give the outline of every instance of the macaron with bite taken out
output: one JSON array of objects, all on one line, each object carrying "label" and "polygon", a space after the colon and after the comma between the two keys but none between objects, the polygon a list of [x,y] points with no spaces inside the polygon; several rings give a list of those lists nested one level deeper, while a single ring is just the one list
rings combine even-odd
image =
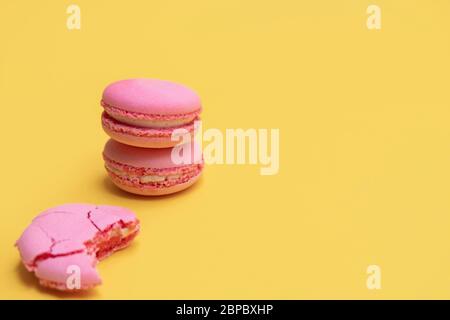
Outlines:
[{"label": "macaron with bite taken out", "polygon": [[98,206],[89,204],[65,204],[44,211],[32,220],[31,224],[26,228],[16,243],[23,263],[27,270],[34,273],[42,286],[62,291],[76,291],[90,289],[102,283],[96,268],[97,263],[114,252],[128,246],[140,231],[140,224],[135,214],[126,208],[103,205]]}]

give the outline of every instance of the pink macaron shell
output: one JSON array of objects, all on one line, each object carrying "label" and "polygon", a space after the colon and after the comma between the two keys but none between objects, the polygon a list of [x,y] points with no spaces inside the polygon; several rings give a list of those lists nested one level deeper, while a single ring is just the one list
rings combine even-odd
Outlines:
[{"label": "pink macaron shell", "polygon": [[88,212],[91,210],[95,209],[96,206],[91,204],[77,203],[68,203],[70,204],[66,204],[50,208],[45,210],[35,217],[34,219],[38,219],[38,218],[50,213],[59,212],[73,213],[76,212]]},{"label": "pink macaron shell", "polygon": [[67,281],[74,271],[72,270],[79,270],[81,289],[89,288],[101,284],[101,280],[95,268],[97,262],[94,256],[83,253],[69,255],[46,259],[40,262],[35,270],[35,274],[43,283],[52,282],[54,287],[60,290],[71,290],[71,288],[67,287]]},{"label": "pink macaron shell", "polygon": [[[114,124],[109,120],[105,120],[105,114],[102,117],[102,125],[103,129],[112,139],[131,146],[143,148],[168,148],[176,146],[181,141],[181,137],[178,139],[172,139],[172,132],[168,132],[167,129],[152,129],[136,127],[116,122]],[[194,127],[191,123],[182,127],[189,135],[192,140],[194,136]]]},{"label": "pink macaron shell", "polygon": [[182,191],[188,188],[196,182],[199,179],[200,175],[199,173],[198,175],[189,180],[185,182],[174,185],[169,187],[161,188],[146,188],[141,186],[137,184],[126,184],[121,180],[114,176],[109,175],[111,179],[116,186],[121,189],[127,192],[139,195],[148,196],[157,196],[166,195]]},{"label": "pink macaron shell", "polygon": [[100,206],[98,209],[93,211],[90,215],[90,219],[95,226],[101,230],[105,230],[112,225],[116,223],[121,223],[125,224],[134,222],[136,219],[134,213],[127,209],[113,206]]},{"label": "pink macaron shell", "polygon": [[141,121],[148,127],[155,127],[152,125],[152,121],[156,121],[161,127],[168,127],[170,122],[181,122],[185,123],[191,121],[200,115],[201,109],[195,111],[190,113],[176,114],[147,114],[132,112],[110,106],[108,105],[102,100],[101,105],[106,113],[117,120],[123,122],[130,121],[132,122]]},{"label": "pink macaron shell", "polygon": [[[195,130],[195,123],[194,121],[176,126],[170,127],[162,127],[158,128],[152,127],[151,128],[132,125],[121,122],[113,118],[104,111],[101,118],[103,128],[109,128],[111,131],[123,133],[135,136],[148,137],[164,137],[171,138],[175,130],[179,129],[178,134],[181,132],[186,133],[191,132]],[[195,120],[199,120],[197,117]]]},{"label": "pink macaron shell", "polygon": [[201,109],[201,103],[197,94],[192,90],[183,85],[168,81],[155,79],[137,78],[118,81],[107,86],[104,91],[102,97],[102,103],[120,109],[131,112],[146,114],[169,115],[191,113]]},{"label": "pink macaron shell", "polygon": [[104,128],[105,132],[113,139],[121,143],[126,144],[132,146],[144,148],[167,148],[175,146],[179,142],[173,141],[167,137],[147,137],[135,136],[128,134],[121,133],[113,131],[107,128]]},{"label": "pink macaron shell", "polygon": [[181,140],[181,136],[177,139],[172,139],[172,135],[175,130],[179,129],[193,137],[195,129],[194,122],[175,127],[167,128],[147,128],[134,126],[117,121],[104,112],[102,115],[102,127],[109,136],[115,140],[128,145],[144,148],[166,148],[176,146]]},{"label": "pink macaron shell", "polygon": [[16,245],[19,248],[21,257],[24,264],[29,270],[31,269],[35,258],[40,255],[44,254],[49,251],[53,243],[51,239],[47,235],[39,226],[30,225],[22,234],[20,238],[17,240]]},{"label": "pink macaron shell", "polygon": [[74,240],[61,240],[56,242],[52,245],[52,246],[50,251],[52,256],[66,255],[70,253],[73,253],[85,251],[86,247],[85,246],[82,242]]},{"label": "pink macaron shell", "polygon": [[82,211],[80,212],[54,212],[48,213],[33,220],[33,225],[38,226],[44,230],[49,237],[55,240],[69,239],[83,243],[84,242],[94,237],[98,231],[98,230],[88,218],[89,211]]},{"label": "pink macaron shell", "polygon": [[99,206],[83,204],[69,204],[46,210],[33,220],[34,224],[40,227],[39,230],[46,230],[46,236],[55,239],[59,239],[66,236],[72,240],[76,240],[81,243],[93,238],[98,231],[103,231],[108,227],[120,221],[124,223],[128,223],[136,220],[134,213],[126,208],[111,206]]},{"label": "pink macaron shell", "polygon": [[[182,146],[176,146],[177,149],[171,148],[152,149],[140,148],[119,143],[119,142],[110,139],[106,144],[104,148],[103,154],[107,159],[126,165],[142,168],[147,168],[162,169],[186,166],[186,165],[198,163],[202,163],[202,155],[200,147],[197,143],[192,142],[188,145]],[[172,152],[175,153],[178,149],[182,155],[182,149],[185,150],[189,150],[190,156],[186,156],[186,162],[182,163],[176,163],[172,158]]]}]

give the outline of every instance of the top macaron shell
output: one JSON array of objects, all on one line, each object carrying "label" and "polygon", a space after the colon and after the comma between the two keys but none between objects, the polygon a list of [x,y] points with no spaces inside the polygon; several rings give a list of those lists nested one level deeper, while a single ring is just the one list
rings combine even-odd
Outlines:
[{"label": "top macaron shell", "polygon": [[139,78],[137,79],[128,79],[115,82],[106,87],[103,93],[102,99],[102,103],[112,107],[133,113],[137,113],[149,115],[171,115],[184,114],[196,112],[201,110],[201,102],[199,96],[192,90],[180,84],[163,80]]}]

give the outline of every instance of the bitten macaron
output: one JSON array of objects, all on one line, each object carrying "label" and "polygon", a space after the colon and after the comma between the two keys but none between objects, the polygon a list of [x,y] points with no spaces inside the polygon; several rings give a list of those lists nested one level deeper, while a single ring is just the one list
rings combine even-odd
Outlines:
[{"label": "bitten macaron", "polygon": [[27,270],[34,273],[42,286],[63,291],[71,291],[86,290],[101,284],[101,280],[96,268],[98,261],[104,259],[114,252],[128,246],[138,233],[140,228],[139,221],[134,213],[125,208],[112,206],[84,204],[66,204],[46,210],[33,219],[31,223],[24,231],[16,243],[23,263]]},{"label": "bitten macaron", "polygon": [[140,78],[117,81],[107,86],[103,92],[101,104],[104,109],[102,116],[102,125],[105,132],[115,140],[128,145],[146,148],[165,148],[174,146],[179,143],[179,139],[172,139],[172,134],[175,129],[183,129],[190,134],[194,135],[194,122],[199,119],[202,108],[199,96],[191,89],[183,85],[163,80]]},{"label": "bitten macaron", "polygon": [[203,158],[200,148],[195,142],[185,144],[171,148],[163,148],[155,149],[135,147],[119,143],[111,139],[106,144],[104,148],[103,155],[106,171],[114,184],[123,190],[136,194],[153,196],[171,194],[185,189],[189,187],[199,179],[204,165]]}]

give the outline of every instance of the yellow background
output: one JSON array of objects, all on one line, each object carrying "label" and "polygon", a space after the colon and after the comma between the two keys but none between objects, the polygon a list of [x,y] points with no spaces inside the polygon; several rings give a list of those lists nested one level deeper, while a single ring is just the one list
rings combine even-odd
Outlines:
[{"label": "yellow background", "polygon": [[[69,31],[66,27],[68,1],[11,1],[0,1],[0,47],[1,161],[0,298],[66,298],[71,296],[40,289],[32,275],[24,271],[13,243],[35,215],[46,208],[69,202],[83,202],[124,206],[138,213],[143,231],[132,246],[100,263],[99,270],[105,284],[76,298],[135,298],[164,299],[261,298],[270,299],[333,298],[450,298],[450,94],[450,2],[446,0],[307,1],[293,0],[88,1],[76,0],[81,9],[81,30]],[[99,100],[103,89],[109,82],[129,77],[152,77],[177,81],[192,87],[202,96],[204,128],[280,128],[280,170],[277,176],[261,176],[257,165],[209,165],[201,181],[187,192],[163,198],[142,198],[117,191],[106,178],[100,153],[107,138],[101,129]],[[382,31],[369,31],[366,27],[366,7],[374,2],[382,8]],[[382,289],[373,291],[366,288],[366,268],[373,263],[382,269]]]}]

